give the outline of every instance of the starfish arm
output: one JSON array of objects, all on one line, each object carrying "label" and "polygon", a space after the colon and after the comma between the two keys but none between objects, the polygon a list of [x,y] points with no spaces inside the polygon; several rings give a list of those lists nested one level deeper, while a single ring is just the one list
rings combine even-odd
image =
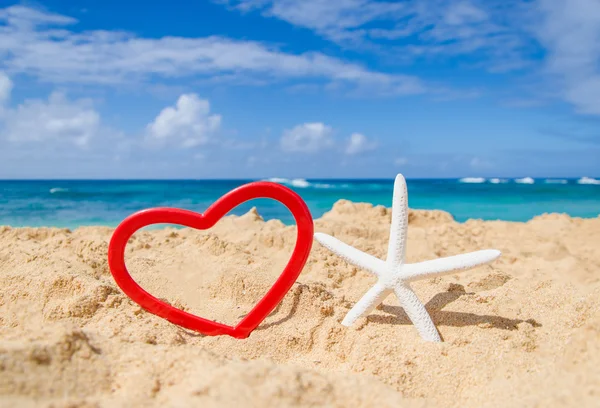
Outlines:
[{"label": "starfish arm", "polygon": [[417,263],[404,265],[402,272],[402,279],[406,281],[411,281],[429,278],[436,276],[446,275],[461,271],[466,270],[491,262],[500,256],[501,252],[497,250],[489,249],[453,256]]},{"label": "starfish arm", "polygon": [[404,177],[399,173],[395,180],[394,187],[392,209],[392,217],[388,248],[387,261],[392,267],[401,265],[404,262],[406,250],[407,231],[408,223],[408,195],[406,182]]},{"label": "starfish arm", "polygon": [[342,258],[349,263],[366,270],[378,276],[382,270],[386,268],[385,262],[377,258],[356,249],[329,235],[322,233],[315,233],[314,236],[319,243]]},{"label": "starfish arm", "polygon": [[341,324],[345,326],[350,326],[359,318],[367,315],[391,293],[392,291],[379,283],[376,283],[355,305],[347,314]]},{"label": "starfish arm", "polygon": [[403,284],[401,283],[394,288],[394,291],[402,307],[422,338],[427,341],[436,342],[441,342],[440,336],[434,324],[425,307],[407,283]]}]

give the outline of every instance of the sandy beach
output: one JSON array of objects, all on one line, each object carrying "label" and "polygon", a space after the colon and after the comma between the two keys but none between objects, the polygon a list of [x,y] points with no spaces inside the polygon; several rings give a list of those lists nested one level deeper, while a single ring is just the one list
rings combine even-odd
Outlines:
[{"label": "sandy beach", "polygon": [[[61,229],[0,227],[0,407],[127,407],[136,406],[213,407],[246,406],[419,407],[596,406],[600,398],[600,218],[582,219],[559,214],[542,215],[525,223],[471,220],[460,224],[442,211],[410,211],[407,259],[409,263],[489,248],[501,249],[503,255],[491,264],[451,276],[416,282],[412,287],[428,309],[444,340],[443,344],[424,343],[392,295],[368,317],[347,329],[339,323],[350,308],[375,281],[375,277],[344,262],[316,242],[303,272],[278,308],[245,341],[226,337],[206,337],[184,330],[142,310],[122,293],[113,280],[107,265],[107,248],[113,229],[105,227],[83,227],[72,231]],[[271,286],[287,261],[295,241],[295,228],[274,220],[265,222],[255,210],[240,217],[227,217],[210,231],[168,229],[138,232],[131,241],[126,260],[132,276],[148,291],[187,311],[228,324],[235,324]],[[315,224],[315,231],[331,234],[349,244],[380,258],[386,255],[391,211],[383,207],[340,201]]]}]

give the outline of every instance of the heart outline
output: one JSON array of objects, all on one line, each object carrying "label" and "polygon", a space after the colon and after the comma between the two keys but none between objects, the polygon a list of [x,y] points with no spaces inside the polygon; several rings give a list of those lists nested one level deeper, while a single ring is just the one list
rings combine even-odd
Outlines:
[{"label": "heart outline", "polygon": [[[225,335],[240,339],[247,338],[250,334],[272,311],[287,293],[301,272],[308,258],[312,246],[314,229],[313,220],[307,205],[299,195],[292,190],[282,185],[270,182],[252,182],[233,189],[214,202],[203,214],[177,208],[161,207],[148,209],[137,212],[124,219],[114,231],[109,244],[108,253],[108,264],[114,279],[123,292],[147,311],[182,327],[210,336]],[[257,198],[268,198],[278,201],[288,208],[294,217],[297,225],[297,235],[296,244],[288,262],[282,272],[269,290],[240,322],[233,327],[194,315],[174,307],[150,294],[134,281],[126,267],[124,258],[126,246],[132,235],[145,226],[164,223],[181,225],[199,230],[207,230],[214,226],[221,218],[234,208],[245,202]]]}]

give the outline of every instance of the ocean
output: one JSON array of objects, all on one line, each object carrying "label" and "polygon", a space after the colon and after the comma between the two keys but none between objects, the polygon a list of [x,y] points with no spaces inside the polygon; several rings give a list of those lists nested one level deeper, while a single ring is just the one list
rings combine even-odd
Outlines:
[{"label": "ocean", "polygon": [[[224,180],[96,181],[34,180],[28,181],[0,181],[0,224],[16,227],[29,226],[33,227],[46,226],[69,228],[85,225],[117,226],[126,216],[143,209],[160,206],[176,207],[201,212],[227,191],[254,180]],[[526,177],[521,179],[490,179],[476,178],[454,179],[408,179],[409,207],[416,209],[439,209],[451,213],[457,221],[462,222],[468,219],[526,221],[537,215],[554,212],[580,217],[597,217],[600,213],[600,181],[592,178],[570,179],[534,179]],[[331,180],[269,179],[293,188],[306,202],[315,218],[322,216],[338,199],[347,199],[356,202],[365,202],[391,207],[393,180]],[[254,205],[265,219],[276,218],[290,224],[294,220],[284,206],[269,199],[258,199],[244,204],[233,210],[233,214],[244,214]]]}]

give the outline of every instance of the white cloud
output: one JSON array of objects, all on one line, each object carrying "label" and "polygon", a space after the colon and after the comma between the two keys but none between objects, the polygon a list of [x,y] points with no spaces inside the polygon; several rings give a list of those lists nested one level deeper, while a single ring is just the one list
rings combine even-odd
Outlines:
[{"label": "white cloud", "polygon": [[261,10],[265,16],[274,17],[288,22],[292,24],[313,29],[328,37],[351,37],[354,30],[363,25],[377,19],[388,19],[393,15],[401,16],[407,11],[408,7],[402,4],[395,4],[391,2],[378,2],[367,0],[339,0],[335,1],[319,0],[216,0],[217,3],[229,4],[245,12],[255,9]]},{"label": "white cloud", "polygon": [[421,58],[431,59],[467,55],[475,66],[484,66],[491,72],[503,72],[528,68],[538,75],[542,67],[556,79],[545,83],[548,89],[559,91],[562,99],[572,104],[579,113],[600,115],[600,14],[600,2],[596,0],[543,0],[507,2],[503,0],[409,0],[401,2],[371,0],[215,0],[244,11],[259,10],[264,16],[278,19],[309,29],[322,36],[345,46],[379,51],[398,60]]},{"label": "white cloud", "polygon": [[512,24],[527,9],[525,5],[512,4],[510,8],[501,0],[463,0],[459,1],[433,0],[409,0],[401,2],[365,0],[217,0],[215,2],[228,4],[243,11],[256,9],[262,11],[263,15],[280,19],[294,25],[314,30],[319,35],[346,46],[377,48],[384,53],[392,52],[398,58],[438,55],[456,55],[482,51],[482,58],[488,61],[491,69],[515,69],[523,66],[523,49],[530,46],[529,39],[523,36],[524,28]]},{"label": "white cloud", "polygon": [[280,145],[283,151],[292,152],[314,153],[333,146],[333,140],[332,136],[333,132],[332,128],[320,122],[314,123],[306,123],[297,126],[292,129],[285,131],[280,141]]},{"label": "white cloud", "polygon": [[547,61],[547,71],[557,76],[564,98],[571,103],[582,113],[600,115],[600,3],[596,0],[540,0],[538,4],[542,17],[536,33],[539,39],[548,51]]},{"label": "white cloud", "polygon": [[365,135],[358,133],[353,133],[349,138],[345,153],[351,155],[362,153],[376,148],[376,144],[368,139]]},{"label": "white cloud", "polygon": [[296,54],[285,53],[276,48],[258,42],[235,40],[215,36],[199,38],[172,37],[152,38],[142,38],[128,33],[102,30],[86,31],[71,30],[69,26],[78,23],[72,18],[20,6],[13,6],[0,11],[0,38],[0,52],[3,56],[3,65],[10,72],[18,72],[34,75],[45,81],[63,83],[72,82],[102,84],[118,84],[152,79],[157,76],[165,78],[206,77],[211,80],[262,84],[285,80],[332,83],[344,87],[356,87],[394,94],[415,94],[427,92],[426,88],[419,79],[413,76],[375,72],[361,66],[315,52]]},{"label": "white cloud", "polygon": [[[283,132],[280,142],[281,149],[288,152],[294,152],[313,153],[333,147],[336,143],[333,137],[333,129],[321,122],[314,123],[305,123]],[[353,133],[347,140],[343,148],[343,152],[348,155],[355,155],[377,148],[376,143],[372,141],[364,135],[359,133]]]},{"label": "white cloud", "polygon": [[452,25],[462,25],[474,22],[478,22],[488,20],[489,16],[485,11],[475,6],[467,1],[460,1],[450,5],[444,16],[445,23]]},{"label": "white cloud", "polygon": [[395,159],[394,163],[396,166],[400,166],[408,164],[408,159],[404,157],[400,157]]},{"label": "white cloud", "polygon": [[178,99],[175,106],[164,108],[154,120],[147,127],[147,136],[149,140],[162,143],[176,144],[182,147],[191,147],[207,143],[210,139],[219,130],[221,122],[221,115],[210,114],[210,105],[208,101],[200,98],[195,94],[183,94]]},{"label": "white cloud", "polygon": [[4,72],[0,71],[0,105],[1,105],[9,100],[12,91],[13,85],[13,84],[11,80]]},{"label": "white cloud", "polygon": [[29,27],[37,25],[51,25],[49,24],[66,25],[73,24],[78,21],[69,17],[43,11],[32,8],[19,6],[13,6],[4,9],[0,9],[0,19],[5,20],[10,26],[19,27]]},{"label": "white cloud", "polygon": [[13,109],[7,109],[4,116],[3,136],[11,142],[17,143],[32,142],[66,142],[82,147],[86,146],[98,132],[100,127],[100,115],[91,106],[90,101],[86,100],[69,101],[64,94],[56,92],[50,95],[47,101],[39,99],[28,99]]}]

